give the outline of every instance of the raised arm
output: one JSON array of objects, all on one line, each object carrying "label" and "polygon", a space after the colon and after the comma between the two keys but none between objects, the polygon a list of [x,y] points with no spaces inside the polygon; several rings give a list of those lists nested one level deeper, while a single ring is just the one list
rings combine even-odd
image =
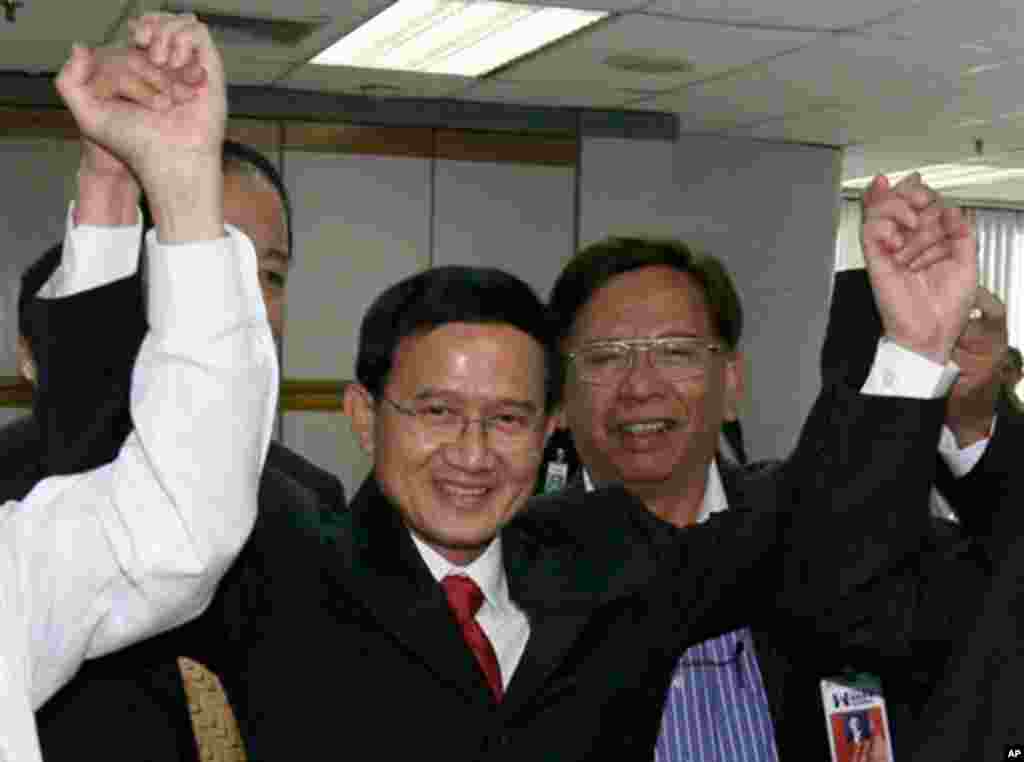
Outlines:
[{"label": "raised arm", "polygon": [[99,655],[199,614],[250,530],[255,514],[258,481],[270,435],[276,399],[277,366],[256,276],[255,254],[246,238],[236,232],[226,236],[221,218],[220,144],[225,120],[224,80],[220,61],[205,28],[190,17],[146,16],[136,25],[135,42],[157,66],[177,68],[199,65],[204,77],[194,96],[157,113],[128,102],[99,102],[86,93],[93,62],[90,52],[77,47],[58,79],[58,87],[86,136],[129,164],[151,200],[158,229],[149,235],[149,332],[140,351],[133,380],[131,410],[135,428],[113,463],[91,473],[45,480],[21,505],[7,508],[2,536],[4,575],[22,626],[17,631],[27,660],[25,694],[36,707],[71,676],[82,658]]}]

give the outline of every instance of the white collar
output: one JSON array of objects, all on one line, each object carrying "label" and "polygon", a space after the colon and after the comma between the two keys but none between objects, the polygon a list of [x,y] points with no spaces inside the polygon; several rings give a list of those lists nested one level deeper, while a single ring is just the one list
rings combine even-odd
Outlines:
[{"label": "white collar", "polygon": [[[708,468],[708,475],[701,508],[697,518],[697,523],[704,523],[711,514],[725,511],[728,507],[728,502],[717,464],[716,459],[712,459]],[[583,473],[585,488],[587,492],[593,491],[595,487],[588,471],[585,467]]]},{"label": "white collar", "polygon": [[421,539],[414,532],[410,532],[415,545],[433,577],[440,583],[447,575],[455,574],[468,576],[476,583],[483,593],[486,601],[493,606],[504,608],[509,602],[506,574],[504,572],[502,548],[500,536],[495,537],[482,554],[468,565],[460,566],[454,565]]}]

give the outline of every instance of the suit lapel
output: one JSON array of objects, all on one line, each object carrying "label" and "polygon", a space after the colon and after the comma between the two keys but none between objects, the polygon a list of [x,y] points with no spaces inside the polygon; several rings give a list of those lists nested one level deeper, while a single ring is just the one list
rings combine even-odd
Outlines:
[{"label": "suit lapel", "polygon": [[[345,607],[353,601],[360,606],[413,657],[420,662],[438,678],[473,702],[492,701],[490,690],[451,613],[443,592],[424,563],[398,513],[383,494],[372,476],[362,485],[351,506],[351,532],[340,535],[334,560],[326,571],[327,605]],[[337,617],[342,620],[351,619],[352,613],[338,609]]]},{"label": "suit lapel", "polygon": [[516,533],[506,533],[503,537],[503,552],[510,594],[514,602],[524,610],[530,622],[530,635],[524,652],[505,694],[504,708],[512,713],[539,695],[565,657],[590,617],[593,607],[578,600],[563,600],[561,596],[549,596],[542,598],[538,593],[551,590],[566,568],[549,549],[532,546]]}]

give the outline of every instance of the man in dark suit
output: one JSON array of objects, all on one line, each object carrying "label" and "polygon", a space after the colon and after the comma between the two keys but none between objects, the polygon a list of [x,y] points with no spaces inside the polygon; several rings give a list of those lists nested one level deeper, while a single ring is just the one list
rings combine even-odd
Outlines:
[{"label": "man in dark suit", "polygon": [[[0,428],[0,496],[0,502],[11,500],[21,500],[44,475],[43,463],[44,447],[41,432],[35,416],[30,413],[14,420]],[[38,342],[38,335],[33,326],[29,306],[34,295],[50,277],[60,262],[60,245],[49,249],[26,269],[22,276],[17,305],[18,315],[17,363],[18,376],[35,387],[38,372],[32,345]]]},{"label": "man in dark suit", "polygon": [[[111,460],[132,427],[129,409],[130,369],[147,328],[139,258],[140,232],[129,231],[102,251],[89,251],[88,242],[71,238],[72,247],[65,257],[66,269],[81,278],[102,259],[97,285],[110,276],[113,281],[62,300],[36,299],[25,307],[31,319],[29,334],[41,377],[35,415],[46,435],[43,457],[25,491],[45,473],[64,474],[96,467]],[[37,715],[43,751],[48,760],[72,760],[85,756],[108,759],[198,761],[198,751],[177,657],[190,656],[204,664],[217,658],[189,645],[193,632],[203,629],[200,622],[86,665],[78,677],[53,698]],[[255,242],[263,298],[278,346],[282,337],[286,278],[292,260],[291,207],[283,182],[275,167],[254,149],[228,140],[223,149],[225,218]],[[307,513],[315,525],[319,514],[345,510],[345,496],[340,480],[277,442],[271,443],[262,477],[259,499],[261,513],[278,508]],[[80,223],[120,221],[94,215],[96,207],[133,219],[139,196],[137,184],[120,160],[87,141],[78,178],[79,198],[75,213]],[[42,288],[61,260],[61,246],[52,251],[49,272],[33,280],[24,295],[27,302]],[[118,742],[93,729],[113,722],[118,726]]]},{"label": "man in dark suit", "polygon": [[[620,483],[644,499],[650,511],[680,526],[704,522],[714,513],[739,506],[756,511],[764,464],[744,469],[717,456],[718,431],[734,414],[737,398],[742,389],[743,362],[737,350],[743,321],[739,298],[724,267],[714,258],[695,254],[679,242],[625,238],[605,240],[582,251],[567,264],[552,290],[550,305],[562,330],[560,339],[570,359],[564,414],[586,471],[573,487],[581,492],[593,484]],[[824,650],[795,642],[767,620],[694,646],[681,657],[668,695],[655,759],[667,762],[722,762],[735,758],[740,748],[744,760],[819,759],[829,756],[820,680],[842,671],[849,654],[827,657]],[[856,389],[866,382],[881,332],[867,334],[856,357],[863,362],[863,373],[851,374],[843,363],[831,358],[824,377],[840,372]],[[877,313],[868,284],[867,303],[843,309],[842,324],[859,331],[866,311]],[[830,332],[828,348],[848,352],[852,347],[836,341]],[[931,203],[930,194],[920,193],[919,204]]]},{"label": "man in dark suit", "polygon": [[[886,507],[923,501],[935,463],[930,451],[942,419],[942,402],[860,393],[839,379],[828,382],[792,458],[757,484],[758,510],[733,509],[700,527],[679,531],[621,489],[539,499],[524,512],[561,389],[559,351],[548,312],[524,283],[496,270],[442,267],[410,278],[381,294],[362,323],[356,383],[346,388],[346,406],[363,446],[374,457],[374,472],[329,532],[312,527],[285,504],[263,506],[252,538],[193,634],[192,647],[209,655],[237,710],[251,760],[320,757],[325,749],[389,759],[441,753],[448,759],[649,759],[673,667],[682,648],[755,617],[772,619],[796,641],[847,645],[889,621],[890,611],[872,612],[870,594],[918,551],[926,516]],[[943,243],[951,262],[937,310],[933,293],[896,266],[887,275],[899,339],[928,358],[937,379],[967,310],[963,282],[973,280],[973,261]],[[894,459],[905,465],[898,475],[887,467]]]}]

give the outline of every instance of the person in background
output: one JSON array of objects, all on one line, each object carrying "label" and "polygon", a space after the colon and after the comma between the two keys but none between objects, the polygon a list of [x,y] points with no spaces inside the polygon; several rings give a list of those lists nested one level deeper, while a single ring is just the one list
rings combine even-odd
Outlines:
[{"label": "person in background", "polygon": [[[31,412],[0,427],[0,502],[22,499],[45,474],[43,463],[45,448],[36,415]],[[49,249],[26,269],[22,276],[17,304],[18,314],[18,334],[16,346],[16,363],[19,377],[33,387],[33,408],[36,403],[35,389],[38,373],[33,344],[38,343],[38,333],[32,325],[29,307],[32,297],[53,273],[60,260],[60,244]]]}]

